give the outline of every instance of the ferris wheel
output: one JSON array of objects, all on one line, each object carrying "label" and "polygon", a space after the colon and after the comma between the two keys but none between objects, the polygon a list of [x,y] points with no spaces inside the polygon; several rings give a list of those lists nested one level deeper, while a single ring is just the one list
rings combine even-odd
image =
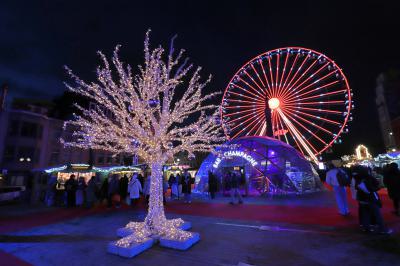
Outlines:
[{"label": "ferris wheel", "polygon": [[269,51],[254,58],[239,69],[230,81],[224,93],[220,110],[223,129],[228,139],[232,139],[243,136],[252,136],[256,135],[273,137],[288,143],[313,160],[318,161],[317,156],[329,148],[334,142],[341,142],[339,138],[340,134],[348,131],[347,122],[352,120],[351,111],[354,106],[352,100],[352,93],[345,75],[337,64],[326,56],[314,50],[298,47],[287,47]]}]

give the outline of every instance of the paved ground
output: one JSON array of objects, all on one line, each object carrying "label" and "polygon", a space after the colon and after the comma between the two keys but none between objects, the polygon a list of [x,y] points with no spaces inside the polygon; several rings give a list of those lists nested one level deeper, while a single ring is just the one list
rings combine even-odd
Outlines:
[{"label": "paved ground", "polygon": [[[357,231],[357,218],[353,216],[344,218],[337,215],[332,195],[329,191],[318,195],[310,195],[291,201],[279,198],[269,199],[252,198],[247,200],[247,204],[239,206],[229,206],[226,198],[221,198],[211,204],[209,200],[198,200],[191,205],[174,202],[167,203],[168,217],[181,217],[193,223],[193,231],[201,233],[201,241],[186,252],[167,249],[156,246],[132,259],[124,259],[106,252],[107,243],[116,239],[115,230],[131,220],[143,220],[144,210],[131,210],[126,208],[108,211],[103,209],[91,210],[78,210],[40,209],[38,214],[31,210],[26,215],[16,211],[11,208],[0,207],[0,249],[6,253],[0,253],[0,266],[5,260],[10,265],[21,265],[25,262],[35,265],[188,265],[238,265],[242,263],[253,265],[400,265],[400,235],[391,236],[365,235]],[[391,215],[387,207],[384,211],[388,224],[399,231],[400,219]],[[15,226],[4,226],[11,223]]]}]

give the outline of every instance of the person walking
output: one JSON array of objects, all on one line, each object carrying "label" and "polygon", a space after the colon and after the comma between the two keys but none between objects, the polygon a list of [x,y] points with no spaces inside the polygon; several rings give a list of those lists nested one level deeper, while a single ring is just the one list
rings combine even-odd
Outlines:
[{"label": "person walking", "polygon": [[213,172],[211,171],[209,171],[208,174],[208,188],[210,195],[211,199],[214,199],[215,197],[215,193],[217,190],[217,179]]},{"label": "person walking", "polygon": [[72,207],[75,206],[75,201],[77,185],[74,174],[72,174],[65,184],[65,188],[67,195],[67,205],[68,207]]},{"label": "person walking", "polygon": [[177,195],[178,199],[179,200],[182,193],[182,181],[183,181],[181,176],[179,172],[176,176],[177,191]]},{"label": "person walking", "polygon": [[151,174],[150,172],[145,179],[144,184],[143,190],[143,194],[146,200],[147,205],[149,201],[150,191]]},{"label": "person walking", "polygon": [[50,207],[54,205],[55,205],[56,193],[57,177],[53,175],[51,175],[47,182],[47,185],[45,199],[46,206]]},{"label": "person walking", "polygon": [[120,207],[120,203],[119,186],[118,176],[117,174],[113,174],[110,181],[108,185],[108,192],[107,194],[108,208],[111,208],[113,204],[113,200],[115,202],[115,206],[118,208]]},{"label": "person walking", "polygon": [[168,180],[168,183],[171,189],[171,199],[174,199],[178,197],[178,185],[176,179],[176,178],[173,174],[172,172]]},{"label": "person walking", "polygon": [[239,205],[240,204],[244,203],[243,202],[241,194],[239,190],[240,178],[240,176],[233,172],[232,172],[229,174],[230,178],[230,195],[231,199],[230,204],[234,204],[235,200],[236,196],[237,197]]},{"label": "person walking", "polygon": [[384,221],[381,212],[382,203],[377,192],[380,189],[378,180],[368,173],[368,171],[365,167],[359,166],[357,170],[358,172],[356,176],[357,199],[359,202],[360,209],[359,213],[361,217],[361,227],[364,232],[373,232],[375,231],[374,227],[377,226],[377,233],[382,234],[391,234],[394,230],[389,229],[384,225]]},{"label": "person walking", "polygon": [[96,182],[96,176],[92,176],[90,180],[88,182],[86,189],[86,208],[92,208],[97,199],[97,197],[96,195],[98,191],[98,188]]},{"label": "person walking", "polygon": [[346,186],[350,185],[350,181],[348,176],[347,174],[343,169],[335,167],[333,164],[330,164],[329,167],[330,170],[326,173],[326,183],[331,186],[332,186],[335,194],[337,205],[339,212],[340,215],[346,216],[350,214],[348,207],[346,192]]},{"label": "person walking", "polygon": [[84,204],[85,198],[85,193],[86,185],[85,180],[81,175],[78,180],[76,194],[76,206],[82,206]]},{"label": "person walking", "polygon": [[[119,181],[119,193],[121,200],[121,202],[125,202],[126,200],[127,195],[128,191],[128,186],[129,180],[126,174],[124,174],[124,175]],[[135,175],[137,175],[136,173]]]},{"label": "person walking", "polygon": [[384,185],[386,186],[388,193],[390,199],[392,200],[394,209],[393,212],[395,215],[400,216],[400,208],[399,210],[400,204],[400,172],[397,164],[396,163],[392,163],[387,166],[386,172],[385,170],[384,175]]},{"label": "person walking", "polygon": [[130,180],[128,185],[128,189],[130,201],[131,206],[134,207],[136,206],[138,201],[140,197],[140,192],[142,192],[142,187],[140,182],[137,177],[137,174],[135,173]]},{"label": "person walking", "polygon": [[191,203],[191,192],[192,178],[190,174],[187,169],[185,169],[182,178],[182,193],[184,193],[184,202],[187,203]]}]

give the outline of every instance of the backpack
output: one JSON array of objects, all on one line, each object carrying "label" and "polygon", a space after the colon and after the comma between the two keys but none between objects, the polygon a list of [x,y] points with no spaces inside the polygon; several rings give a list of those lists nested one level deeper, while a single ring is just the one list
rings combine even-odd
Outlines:
[{"label": "backpack", "polygon": [[350,184],[350,180],[347,174],[344,170],[340,169],[338,169],[336,175],[337,180],[339,185],[342,186],[349,186]]}]

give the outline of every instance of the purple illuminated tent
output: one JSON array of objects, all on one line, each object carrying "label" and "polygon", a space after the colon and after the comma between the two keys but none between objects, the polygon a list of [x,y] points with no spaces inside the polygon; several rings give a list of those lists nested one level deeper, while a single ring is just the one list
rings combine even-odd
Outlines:
[{"label": "purple illuminated tent", "polygon": [[249,136],[231,140],[216,149],[217,153],[211,153],[203,162],[196,176],[197,185],[196,187],[198,191],[207,191],[208,177],[208,172],[211,171],[217,175],[220,185],[222,191],[228,182],[225,176],[229,172],[233,172],[241,176],[246,193],[255,194],[271,193],[276,194],[287,194],[292,193],[301,194],[311,192],[319,191],[323,188],[317,173],[309,162],[295,149],[289,145],[281,141],[272,138],[261,136]]}]

